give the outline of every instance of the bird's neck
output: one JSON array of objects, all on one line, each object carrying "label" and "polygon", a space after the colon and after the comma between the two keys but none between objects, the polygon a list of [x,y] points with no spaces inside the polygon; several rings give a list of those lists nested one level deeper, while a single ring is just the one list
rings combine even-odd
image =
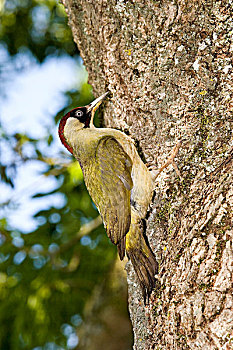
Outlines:
[{"label": "bird's neck", "polygon": [[[58,131],[59,137],[62,143],[72,155],[73,153],[73,149],[69,143],[67,138],[65,134],[65,132],[66,124],[70,124],[68,122],[70,115],[69,117],[69,113],[64,116],[63,117],[60,121]],[[73,117],[72,119],[74,119]]]}]

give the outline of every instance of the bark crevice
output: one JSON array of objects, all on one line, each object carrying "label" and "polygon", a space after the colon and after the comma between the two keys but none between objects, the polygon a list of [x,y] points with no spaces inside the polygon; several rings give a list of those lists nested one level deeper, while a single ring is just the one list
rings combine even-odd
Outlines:
[{"label": "bark crevice", "polygon": [[228,1],[200,1],[192,2],[182,1],[134,1],[128,2],[111,0],[105,1],[63,0],[75,40],[79,48],[89,75],[89,80],[97,96],[109,89],[113,96],[106,106],[104,119],[105,125],[125,131],[137,141],[146,161],[158,167],[162,165],[179,139],[183,142],[176,160],[182,179],[178,178],[171,165],[158,177],[155,184],[155,195],[147,221],[147,237],[160,264],[159,281],[160,287],[153,294],[149,305],[145,308],[131,263],[127,263],[129,291],[129,308],[135,336],[134,349],[203,349],[212,350],[233,348],[232,291],[232,264],[233,252],[232,209],[233,205],[232,166],[233,89],[232,82],[232,4]]}]

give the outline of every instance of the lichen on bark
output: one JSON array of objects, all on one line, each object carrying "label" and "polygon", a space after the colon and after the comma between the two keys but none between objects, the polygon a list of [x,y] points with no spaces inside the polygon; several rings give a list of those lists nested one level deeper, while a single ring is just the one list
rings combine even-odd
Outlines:
[{"label": "lichen on bark", "polygon": [[232,123],[233,119],[232,58],[233,47],[232,38],[232,1],[201,1],[189,2],[182,0],[142,1],[105,0],[101,1],[63,0],[69,18],[69,22],[89,75],[89,81],[93,87],[94,94],[98,95],[109,89],[114,97],[106,104],[104,119],[106,127],[117,128],[130,134],[138,143],[146,161],[151,162],[157,167],[163,163],[178,140],[183,141],[176,162],[182,175],[179,179],[171,166],[159,176],[155,184],[156,195],[150,209],[147,225],[147,236],[160,264],[159,278],[160,287],[153,294],[148,307],[144,307],[131,264],[127,266],[129,289],[129,307],[135,335],[134,349],[231,349],[233,340],[232,299],[232,212],[233,200],[232,177]]}]

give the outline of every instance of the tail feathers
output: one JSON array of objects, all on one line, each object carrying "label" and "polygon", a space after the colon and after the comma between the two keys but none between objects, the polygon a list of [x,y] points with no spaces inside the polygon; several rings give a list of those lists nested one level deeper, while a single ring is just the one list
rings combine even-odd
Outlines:
[{"label": "tail feathers", "polygon": [[[155,286],[155,275],[158,271],[158,264],[154,255],[148,246],[147,246],[145,241],[143,241],[141,246],[127,249],[127,254],[132,263],[140,284],[142,291],[145,304],[148,302],[151,293]],[[144,240],[143,235],[140,240]]]},{"label": "tail feathers", "polygon": [[126,237],[123,237],[119,243],[117,245],[118,253],[121,261],[122,260],[123,260],[125,255],[125,251]]}]

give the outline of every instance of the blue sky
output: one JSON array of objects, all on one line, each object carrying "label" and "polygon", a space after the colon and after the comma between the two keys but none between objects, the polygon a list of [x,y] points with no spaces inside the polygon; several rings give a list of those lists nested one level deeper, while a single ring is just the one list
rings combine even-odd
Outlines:
[{"label": "blue sky", "polygon": [[[19,54],[12,63],[12,67],[7,66],[5,76],[1,83],[5,94],[0,97],[0,116],[3,127],[9,134],[16,133],[25,133],[30,136],[36,138],[46,136],[48,127],[52,131],[54,138],[53,147],[49,150],[55,157],[59,150],[65,150],[58,139],[57,128],[54,124],[53,117],[64,105],[67,99],[62,93],[72,88],[78,89],[83,82],[87,80],[87,74],[82,64],[81,60],[78,61],[69,57],[50,57],[41,65],[37,63],[34,59],[25,54]],[[11,190],[10,186],[0,183],[1,202],[5,202],[12,197],[18,206],[13,210],[9,208],[0,211],[0,216],[5,216],[7,211],[7,215],[9,219],[9,223],[12,228],[17,228],[24,232],[29,232],[35,229],[36,223],[31,216],[37,211],[50,205],[58,207],[64,204],[64,199],[58,195],[49,196],[46,198],[29,199],[34,193],[52,191],[56,186],[56,180],[51,178],[47,178],[39,174],[42,169],[42,163],[37,161],[31,161],[19,167],[15,182],[15,188]],[[11,156],[10,151],[2,147],[1,160],[4,164]],[[0,49],[0,62],[7,61],[7,53]],[[28,154],[30,154],[30,145],[28,145]],[[19,70],[14,68],[19,66]]]}]

